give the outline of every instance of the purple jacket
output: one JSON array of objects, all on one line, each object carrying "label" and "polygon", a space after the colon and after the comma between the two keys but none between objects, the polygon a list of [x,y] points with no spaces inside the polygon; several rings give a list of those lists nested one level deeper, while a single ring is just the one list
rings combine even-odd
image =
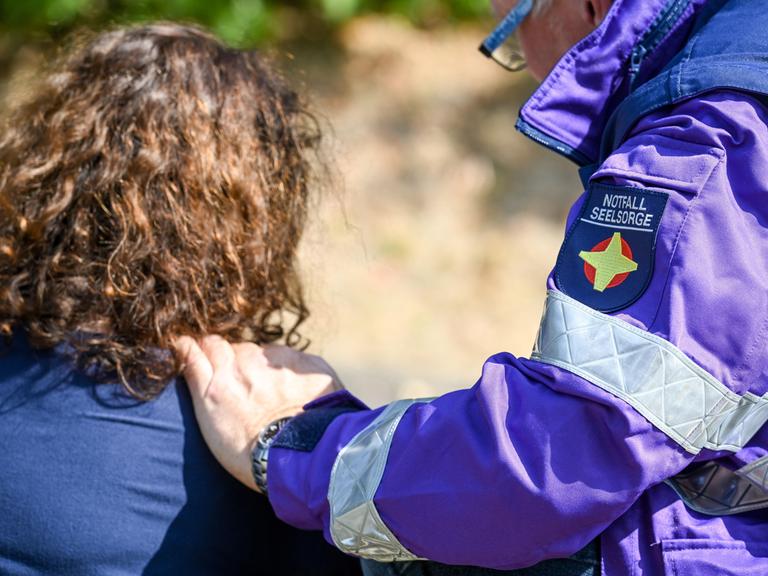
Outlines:
[{"label": "purple jacket", "polygon": [[[344,550],[380,560],[426,558],[446,563],[512,569],[571,555],[599,536],[606,576],[768,574],[768,508],[734,515],[709,515],[691,509],[665,481],[706,461],[734,471],[752,463],[752,497],[761,497],[759,483],[768,481],[768,408],[768,110],[758,91],[742,91],[736,64],[733,82],[717,83],[722,88],[684,92],[682,75],[663,77],[671,96],[667,106],[639,106],[630,122],[615,113],[630,93],[630,78],[638,94],[671,65],[696,55],[690,39],[702,28],[713,5],[724,13],[744,10],[743,22],[761,0],[685,0],[669,13],[670,0],[617,0],[601,26],[567,53],[521,111],[520,130],[582,164],[587,189],[573,205],[557,266],[548,280],[548,305],[531,360],[502,353],[488,359],[475,386],[436,399],[369,410],[341,392],[316,402],[280,435],[269,456],[270,499],[279,517],[298,527],[325,530],[327,539]],[[665,27],[637,60],[636,47],[660,21]],[[616,141],[606,146],[608,130]]]}]

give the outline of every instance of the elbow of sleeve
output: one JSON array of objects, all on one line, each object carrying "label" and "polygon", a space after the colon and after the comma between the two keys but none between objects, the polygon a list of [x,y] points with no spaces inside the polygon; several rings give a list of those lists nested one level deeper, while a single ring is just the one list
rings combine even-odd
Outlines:
[{"label": "elbow of sleeve", "polygon": [[512,569],[530,565],[548,558],[569,556],[581,549],[627,510],[647,488],[684,468],[689,456],[629,406],[575,376],[560,374],[558,379],[574,378],[568,385],[573,393],[560,392],[547,385],[545,378],[508,355],[489,360],[479,383],[473,389],[456,392],[410,410],[398,426],[374,502],[383,522],[412,554],[450,564],[477,565],[500,569]]}]

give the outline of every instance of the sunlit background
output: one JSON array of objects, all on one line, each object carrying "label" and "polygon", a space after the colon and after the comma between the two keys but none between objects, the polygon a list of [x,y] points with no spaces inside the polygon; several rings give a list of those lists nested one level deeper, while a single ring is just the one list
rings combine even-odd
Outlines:
[{"label": "sunlit background", "polygon": [[485,357],[502,350],[527,356],[533,342],[544,297],[544,281],[557,256],[566,209],[581,191],[574,167],[516,133],[514,126],[518,108],[536,86],[525,74],[509,74],[484,59],[475,48],[493,25],[489,3],[484,0],[147,0],[0,0],[0,96],[6,103],[70,32],[131,22],[163,19],[202,23],[233,45],[270,51],[298,88],[309,96],[326,127],[327,156],[334,161],[335,180],[318,194],[302,253],[302,264],[313,315],[303,332],[313,340],[312,351],[323,355],[335,366],[349,388],[374,406],[396,397],[433,395],[474,384]]}]

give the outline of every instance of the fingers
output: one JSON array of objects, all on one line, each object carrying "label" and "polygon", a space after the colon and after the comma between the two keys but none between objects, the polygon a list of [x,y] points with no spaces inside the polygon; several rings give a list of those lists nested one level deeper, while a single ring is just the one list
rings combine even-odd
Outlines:
[{"label": "fingers", "polygon": [[270,365],[279,368],[284,367],[298,374],[323,374],[329,376],[333,379],[333,387],[331,391],[345,389],[339,377],[333,368],[320,356],[299,351],[290,347],[279,345],[267,345],[262,348],[265,357]]},{"label": "fingers", "polygon": [[175,354],[177,358],[181,363],[184,368],[194,359],[199,347],[194,339],[188,336],[182,336],[175,339],[172,344],[173,345]]},{"label": "fingers", "polygon": [[219,336],[208,336],[199,341],[187,337],[179,338],[175,344],[176,350],[184,365],[184,376],[195,400],[216,404],[220,402],[220,393],[235,394],[245,397],[254,393],[268,382],[286,392],[290,387],[289,383],[295,381],[301,384],[296,390],[300,406],[309,400],[303,396],[309,393],[315,395],[323,395],[343,388],[339,378],[333,370],[321,357],[307,354],[285,346],[271,345],[261,347],[251,343],[240,343],[232,345]]},{"label": "fingers", "polygon": [[208,395],[214,380],[214,375],[224,373],[231,369],[235,361],[235,353],[231,345],[219,336],[207,336],[198,342],[192,338],[184,336],[177,339],[174,344],[178,357],[182,359],[184,377],[194,397],[203,398]]},{"label": "fingers", "polygon": [[263,349],[258,345],[251,343],[238,343],[232,345],[233,351],[235,355],[235,359],[237,366],[241,373],[248,374],[256,368],[260,369],[267,366],[268,362]]},{"label": "fingers", "polygon": [[315,371],[319,373],[327,373],[330,368],[321,357],[311,354],[283,345],[270,344],[262,347],[263,354],[270,365],[277,368],[285,367],[298,373],[306,373]]},{"label": "fingers", "polygon": [[235,361],[235,353],[233,347],[223,338],[216,335],[204,337],[201,341],[201,346],[202,350],[208,358],[213,368],[214,372],[218,372],[231,366]]},{"label": "fingers", "polygon": [[277,368],[289,367],[296,363],[295,360],[295,356],[302,353],[283,345],[269,344],[261,348],[263,355],[269,364],[270,365]]},{"label": "fingers", "polygon": [[205,353],[197,342],[191,337],[184,336],[177,339],[173,343],[177,357],[180,359],[183,367],[183,375],[191,391],[194,395],[199,397],[203,395],[213,377],[214,368]]}]

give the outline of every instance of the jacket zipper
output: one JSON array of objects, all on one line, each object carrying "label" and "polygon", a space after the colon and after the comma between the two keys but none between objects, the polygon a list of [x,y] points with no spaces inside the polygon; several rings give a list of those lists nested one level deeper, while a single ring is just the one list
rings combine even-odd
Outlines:
[{"label": "jacket zipper", "polygon": [[670,1],[651,26],[643,35],[630,54],[628,75],[629,73],[629,85],[630,91],[633,89],[642,65],[647,54],[655,50],[675,25],[686,8],[689,4],[691,0],[670,0]]},{"label": "jacket zipper", "polygon": [[[691,0],[670,0],[651,26],[642,36],[631,52],[629,64],[630,91],[638,75],[644,59],[647,54],[657,47],[677,22],[685,9],[689,4]],[[516,129],[520,132],[536,142],[558,153],[581,167],[587,166],[595,162],[574,148],[540,131],[521,118],[516,122]]]}]

